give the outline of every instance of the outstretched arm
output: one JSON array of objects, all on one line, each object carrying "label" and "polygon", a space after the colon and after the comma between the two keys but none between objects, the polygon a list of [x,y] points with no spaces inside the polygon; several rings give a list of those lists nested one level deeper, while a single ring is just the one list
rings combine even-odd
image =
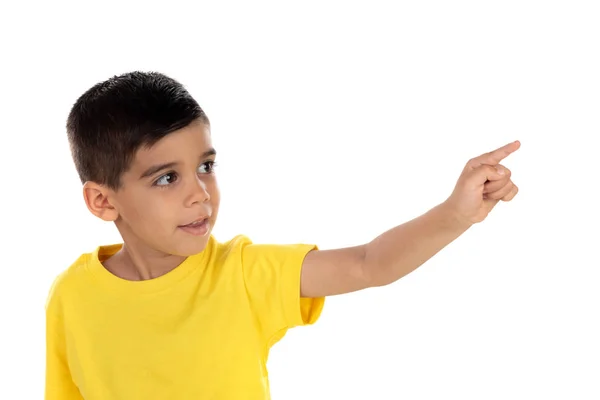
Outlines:
[{"label": "outstretched arm", "polygon": [[512,182],[510,170],[500,164],[501,161],[520,147],[520,142],[513,142],[494,151],[484,154],[469,161],[460,176],[453,192],[447,200],[421,216],[387,231],[367,244],[341,249],[314,251],[308,253],[303,263],[301,285],[301,297],[321,297],[352,292],[370,287],[387,285],[399,279],[420,266],[461,235],[474,224],[482,221],[500,200],[511,201],[517,193],[517,186]]}]

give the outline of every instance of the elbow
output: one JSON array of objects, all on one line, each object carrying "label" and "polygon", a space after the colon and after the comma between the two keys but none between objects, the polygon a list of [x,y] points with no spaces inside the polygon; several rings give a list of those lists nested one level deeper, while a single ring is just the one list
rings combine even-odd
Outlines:
[{"label": "elbow", "polygon": [[363,248],[363,253],[361,267],[361,274],[365,283],[366,288],[378,287],[387,286],[390,282],[386,278],[380,263],[374,255],[369,252],[368,247],[366,244]]}]

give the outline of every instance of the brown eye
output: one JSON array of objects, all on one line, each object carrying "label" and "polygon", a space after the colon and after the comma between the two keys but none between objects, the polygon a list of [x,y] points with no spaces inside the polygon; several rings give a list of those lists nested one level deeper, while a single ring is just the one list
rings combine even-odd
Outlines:
[{"label": "brown eye", "polygon": [[198,172],[198,173],[203,174],[209,174],[213,172],[214,168],[216,163],[213,161],[209,161],[204,163],[199,167]]},{"label": "brown eye", "polygon": [[165,186],[177,181],[177,174],[172,172],[164,175],[159,178],[155,181],[155,185],[158,186]]}]

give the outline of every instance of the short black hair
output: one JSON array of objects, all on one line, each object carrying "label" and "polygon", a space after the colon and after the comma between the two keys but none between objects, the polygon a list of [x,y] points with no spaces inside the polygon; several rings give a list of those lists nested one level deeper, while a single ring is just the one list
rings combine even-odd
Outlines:
[{"label": "short black hair", "polygon": [[92,181],[109,187],[115,190],[120,188],[122,174],[127,171],[137,150],[143,146],[151,146],[170,133],[185,127],[197,120],[209,125],[209,120],[197,102],[179,82],[161,73],[133,71],[114,77],[96,84],[79,97],[69,113],[66,126],[71,153],[81,182]]}]

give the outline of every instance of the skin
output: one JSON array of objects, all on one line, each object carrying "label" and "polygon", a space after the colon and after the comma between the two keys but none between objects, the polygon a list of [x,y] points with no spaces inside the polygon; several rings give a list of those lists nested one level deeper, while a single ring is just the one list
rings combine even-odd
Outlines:
[{"label": "skin", "polygon": [[[127,280],[144,280],[158,277],[177,267],[186,257],[200,252],[205,248],[218,214],[220,195],[215,175],[210,166],[215,160],[208,125],[198,122],[167,136],[150,148],[142,148],[135,155],[131,167],[122,177],[122,187],[116,191],[92,182],[84,184],[84,197],[89,210],[102,220],[115,222],[125,244],[120,251],[104,262],[105,267],[115,275]],[[341,294],[392,283],[416,269],[475,224],[483,221],[499,201],[511,201],[519,191],[511,178],[511,171],[499,163],[520,147],[520,142],[514,142],[493,151],[471,159],[465,166],[452,193],[445,201],[419,217],[391,229],[363,245],[339,249],[310,251],[303,262],[300,292],[302,297],[321,297]],[[189,223],[202,216],[209,216],[209,230],[205,236],[193,236],[178,227]],[[156,172],[147,177],[140,178],[150,167],[176,162],[174,167]]]},{"label": "skin", "polygon": [[511,179],[511,172],[499,163],[521,146],[517,141],[475,158],[469,161],[459,177],[455,187],[448,199],[419,217],[386,232],[364,245],[340,249],[309,252],[304,261],[301,283],[301,294],[305,297],[314,297],[327,296],[351,292],[375,286],[383,286],[392,283],[416,269],[475,224],[483,221],[499,201],[510,201],[516,196],[518,189]]},{"label": "skin", "polygon": [[[216,178],[211,166],[216,156],[209,153],[213,150],[209,126],[200,122],[196,122],[186,127],[170,134],[149,148],[142,148],[137,151],[130,167],[122,176],[120,188],[116,191],[93,182],[85,182],[84,187],[84,198],[89,210],[100,219],[114,222],[123,239],[124,245],[120,251],[104,262],[105,267],[114,274],[127,280],[142,280],[155,278],[175,269],[186,257],[200,252],[205,248],[218,214],[220,195]],[[209,216],[209,232],[203,236],[193,236],[178,227],[190,223],[203,216]],[[141,177],[149,168],[175,162],[173,167],[157,171],[146,177]]]}]

